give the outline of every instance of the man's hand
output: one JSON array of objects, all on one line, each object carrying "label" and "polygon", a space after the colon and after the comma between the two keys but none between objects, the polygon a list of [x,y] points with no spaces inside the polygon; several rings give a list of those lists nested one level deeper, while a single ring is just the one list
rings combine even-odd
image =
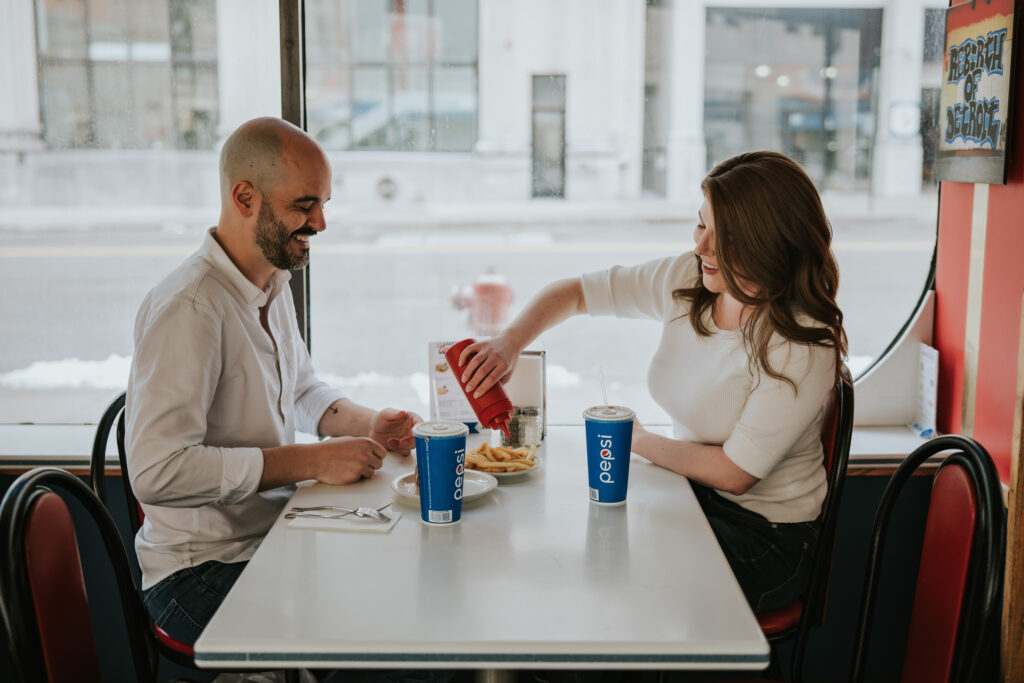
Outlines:
[{"label": "man's hand", "polygon": [[316,444],[318,459],[316,480],[322,483],[334,485],[344,485],[353,483],[365,478],[370,478],[382,465],[386,450],[381,444],[370,438],[360,437],[335,437]]},{"label": "man's hand", "polygon": [[415,440],[412,434],[412,427],[423,420],[416,413],[386,408],[374,414],[371,420],[369,438],[384,446],[388,451],[392,451],[408,456],[415,444]]}]

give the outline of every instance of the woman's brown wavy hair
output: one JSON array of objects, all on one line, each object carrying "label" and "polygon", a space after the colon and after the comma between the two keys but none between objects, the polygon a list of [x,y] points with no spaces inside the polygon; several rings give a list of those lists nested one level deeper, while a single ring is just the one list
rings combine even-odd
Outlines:
[{"label": "woman's brown wavy hair", "polygon": [[[768,363],[769,345],[774,332],[794,343],[829,347],[834,351],[837,379],[848,347],[841,312],[835,301],[839,277],[837,264],[831,249],[832,230],[813,182],[795,161],[777,152],[759,151],[736,155],[716,165],[700,185],[713,215],[718,266],[731,296],[754,309],[743,329],[744,342],[750,352],[752,365],[768,375],[797,387]],[[712,335],[704,320],[718,295],[703,287],[700,272],[692,286],[673,290],[675,300],[689,302],[690,321],[699,336]],[[797,318],[802,314],[814,319],[815,325],[801,325]],[[748,290],[757,289],[753,296],[740,288],[741,281]]]}]

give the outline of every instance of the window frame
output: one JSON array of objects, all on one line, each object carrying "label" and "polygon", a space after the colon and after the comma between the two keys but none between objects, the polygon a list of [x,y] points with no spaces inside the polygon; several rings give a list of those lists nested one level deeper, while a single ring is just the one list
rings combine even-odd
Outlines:
[{"label": "window frame", "polygon": [[[281,71],[281,117],[305,131],[307,127],[304,92],[305,86],[305,49],[304,0],[279,0],[279,42]],[[310,296],[310,273],[312,263],[305,268],[291,271],[290,287],[293,296],[300,335],[311,353],[310,314],[309,308]]]}]

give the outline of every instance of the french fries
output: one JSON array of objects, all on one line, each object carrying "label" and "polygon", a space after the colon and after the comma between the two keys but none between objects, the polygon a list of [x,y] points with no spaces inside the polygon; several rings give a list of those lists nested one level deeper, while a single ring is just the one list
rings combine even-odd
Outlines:
[{"label": "french fries", "polygon": [[533,467],[535,463],[534,456],[537,446],[525,446],[516,448],[500,447],[493,447],[484,442],[477,448],[467,453],[466,460],[467,468],[488,472],[513,472],[527,470]]}]

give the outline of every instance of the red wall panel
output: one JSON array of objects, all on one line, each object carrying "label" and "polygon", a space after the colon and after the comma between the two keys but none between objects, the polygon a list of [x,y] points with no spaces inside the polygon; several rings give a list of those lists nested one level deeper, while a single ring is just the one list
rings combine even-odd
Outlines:
[{"label": "red wall panel", "polygon": [[1014,66],[1017,74],[1011,137],[1010,166],[1006,186],[990,186],[989,191],[981,329],[979,343],[978,378],[974,437],[987,448],[994,459],[1004,482],[1009,482],[1016,400],[1016,384],[1022,296],[1024,292],[1024,160],[1020,157],[1024,149],[1024,80],[1020,76],[1022,67],[1018,45],[1018,60]]},{"label": "red wall panel", "polygon": [[971,217],[974,189],[972,184],[944,182],[941,187],[936,265],[936,299],[934,344],[939,350],[939,382],[937,412],[937,429],[943,433],[959,433],[961,429],[961,413],[963,401],[965,340],[971,231]]},{"label": "red wall panel", "polygon": [[[1021,40],[1015,34],[1014,92],[1007,185],[989,185],[982,292],[973,436],[992,454],[1004,482],[1009,480],[1016,401],[1016,383],[1022,296],[1024,292],[1024,83]],[[937,253],[935,343],[940,352],[939,399],[937,420],[939,432],[961,433],[964,392],[967,301],[974,188],[971,184],[943,182],[941,192]]]}]

